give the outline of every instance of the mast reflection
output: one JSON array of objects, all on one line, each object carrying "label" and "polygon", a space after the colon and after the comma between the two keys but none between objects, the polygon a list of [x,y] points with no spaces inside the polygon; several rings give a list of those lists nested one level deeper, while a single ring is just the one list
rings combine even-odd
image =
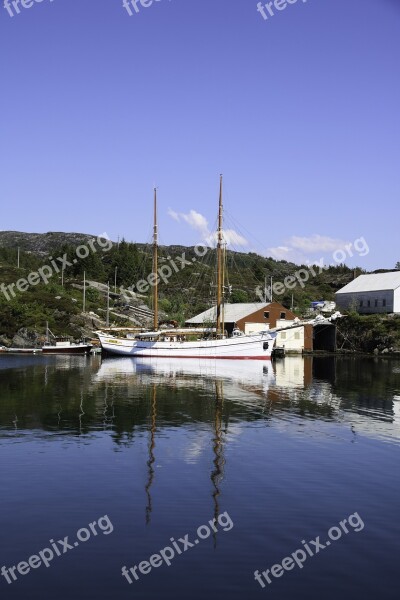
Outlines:
[{"label": "mast reflection", "polygon": [[155,446],[156,422],[157,413],[156,398],[156,385],[153,383],[151,405],[151,418],[149,442],[149,460],[147,461],[148,473],[148,478],[145,490],[147,496],[146,517],[146,526],[151,522],[152,505],[151,488],[154,478],[155,471],[153,466],[155,461],[155,456],[154,452]]},{"label": "mast reflection", "polygon": [[[222,420],[223,414],[224,395],[223,380],[215,380],[215,408],[214,431],[213,446],[214,458],[213,462],[214,468],[211,474],[211,480],[214,489],[212,495],[214,503],[214,517],[216,523],[220,514],[219,497],[221,493],[220,489],[220,485],[224,477],[224,470],[225,462],[223,440]],[[216,548],[217,540],[217,533],[213,531],[214,548]]]},{"label": "mast reflection", "polygon": [[82,434],[82,418],[85,414],[85,413],[83,409],[83,391],[81,391],[80,407],[79,422],[79,430],[81,436]]}]

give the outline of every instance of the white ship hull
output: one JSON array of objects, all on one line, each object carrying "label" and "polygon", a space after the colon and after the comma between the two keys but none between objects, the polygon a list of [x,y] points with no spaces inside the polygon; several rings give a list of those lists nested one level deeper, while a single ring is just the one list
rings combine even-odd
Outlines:
[{"label": "white ship hull", "polygon": [[213,359],[237,359],[270,360],[275,340],[276,334],[265,331],[256,334],[240,336],[219,340],[179,341],[175,342],[163,341],[150,341],[121,338],[106,335],[100,332],[97,333],[103,349],[113,354],[141,357],[160,358],[190,358]]}]

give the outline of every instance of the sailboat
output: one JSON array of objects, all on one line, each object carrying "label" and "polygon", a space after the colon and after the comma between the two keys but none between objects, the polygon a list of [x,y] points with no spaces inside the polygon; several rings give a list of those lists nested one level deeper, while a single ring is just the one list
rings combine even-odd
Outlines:
[{"label": "sailboat", "polygon": [[[239,359],[270,360],[277,333],[266,329],[256,333],[246,334],[236,328],[229,337],[224,333],[223,310],[223,280],[224,276],[223,253],[223,218],[222,179],[221,175],[219,191],[219,205],[217,243],[217,291],[216,320],[215,327],[178,328],[160,329],[158,322],[158,282],[155,276],[153,296],[154,317],[153,330],[145,332],[138,332],[128,337],[117,337],[101,331],[96,332],[103,349],[113,354],[126,355],[138,357],[162,358],[231,359]],[[154,188],[154,219],[153,242],[153,272],[157,274],[158,256],[157,190]]]}]

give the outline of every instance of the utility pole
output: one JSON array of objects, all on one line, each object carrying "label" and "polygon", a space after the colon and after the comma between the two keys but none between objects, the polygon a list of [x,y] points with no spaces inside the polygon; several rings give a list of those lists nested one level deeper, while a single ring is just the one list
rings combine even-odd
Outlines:
[{"label": "utility pole", "polygon": [[106,322],[106,326],[109,327],[109,319],[110,303],[109,286],[110,288],[109,283],[108,281],[107,288],[107,305]]},{"label": "utility pole", "polygon": [[117,285],[117,276],[118,266],[115,267],[115,271],[114,288],[114,293],[116,293]]},{"label": "utility pole", "polygon": [[83,292],[83,313],[85,313],[86,305],[86,274],[84,270],[84,275]]},{"label": "utility pole", "polygon": [[18,246],[17,253],[17,267],[19,270],[20,266],[20,249]]}]

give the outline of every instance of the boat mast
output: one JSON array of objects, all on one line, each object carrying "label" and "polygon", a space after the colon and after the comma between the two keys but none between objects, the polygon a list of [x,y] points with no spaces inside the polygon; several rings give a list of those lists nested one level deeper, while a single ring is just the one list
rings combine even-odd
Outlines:
[{"label": "boat mast", "polygon": [[153,299],[154,321],[154,331],[158,330],[158,280],[157,276],[158,266],[158,237],[157,214],[157,190],[158,189],[154,188],[154,222],[153,245],[153,270],[155,282],[154,285]]},{"label": "boat mast", "polygon": [[226,243],[223,244],[223,249],[222,253],[223,257],[222,264],[222,312],[221,310],[222,316],[222,321],[221,328],[222,336],[224,336],[225,332],[225,282],[226,260]]},{"label": "boat mast", "polygon": [[217,337],[220,332],[221,326],[221,316],[222,294],[222,273],[223,269],[222,260],[222,247],[223,233],[222,229],[223,221],[223,214],[222,191],[222,175],[220,175],[219,209],[218,221],[217,264],[217,308],[216,331]]}]

